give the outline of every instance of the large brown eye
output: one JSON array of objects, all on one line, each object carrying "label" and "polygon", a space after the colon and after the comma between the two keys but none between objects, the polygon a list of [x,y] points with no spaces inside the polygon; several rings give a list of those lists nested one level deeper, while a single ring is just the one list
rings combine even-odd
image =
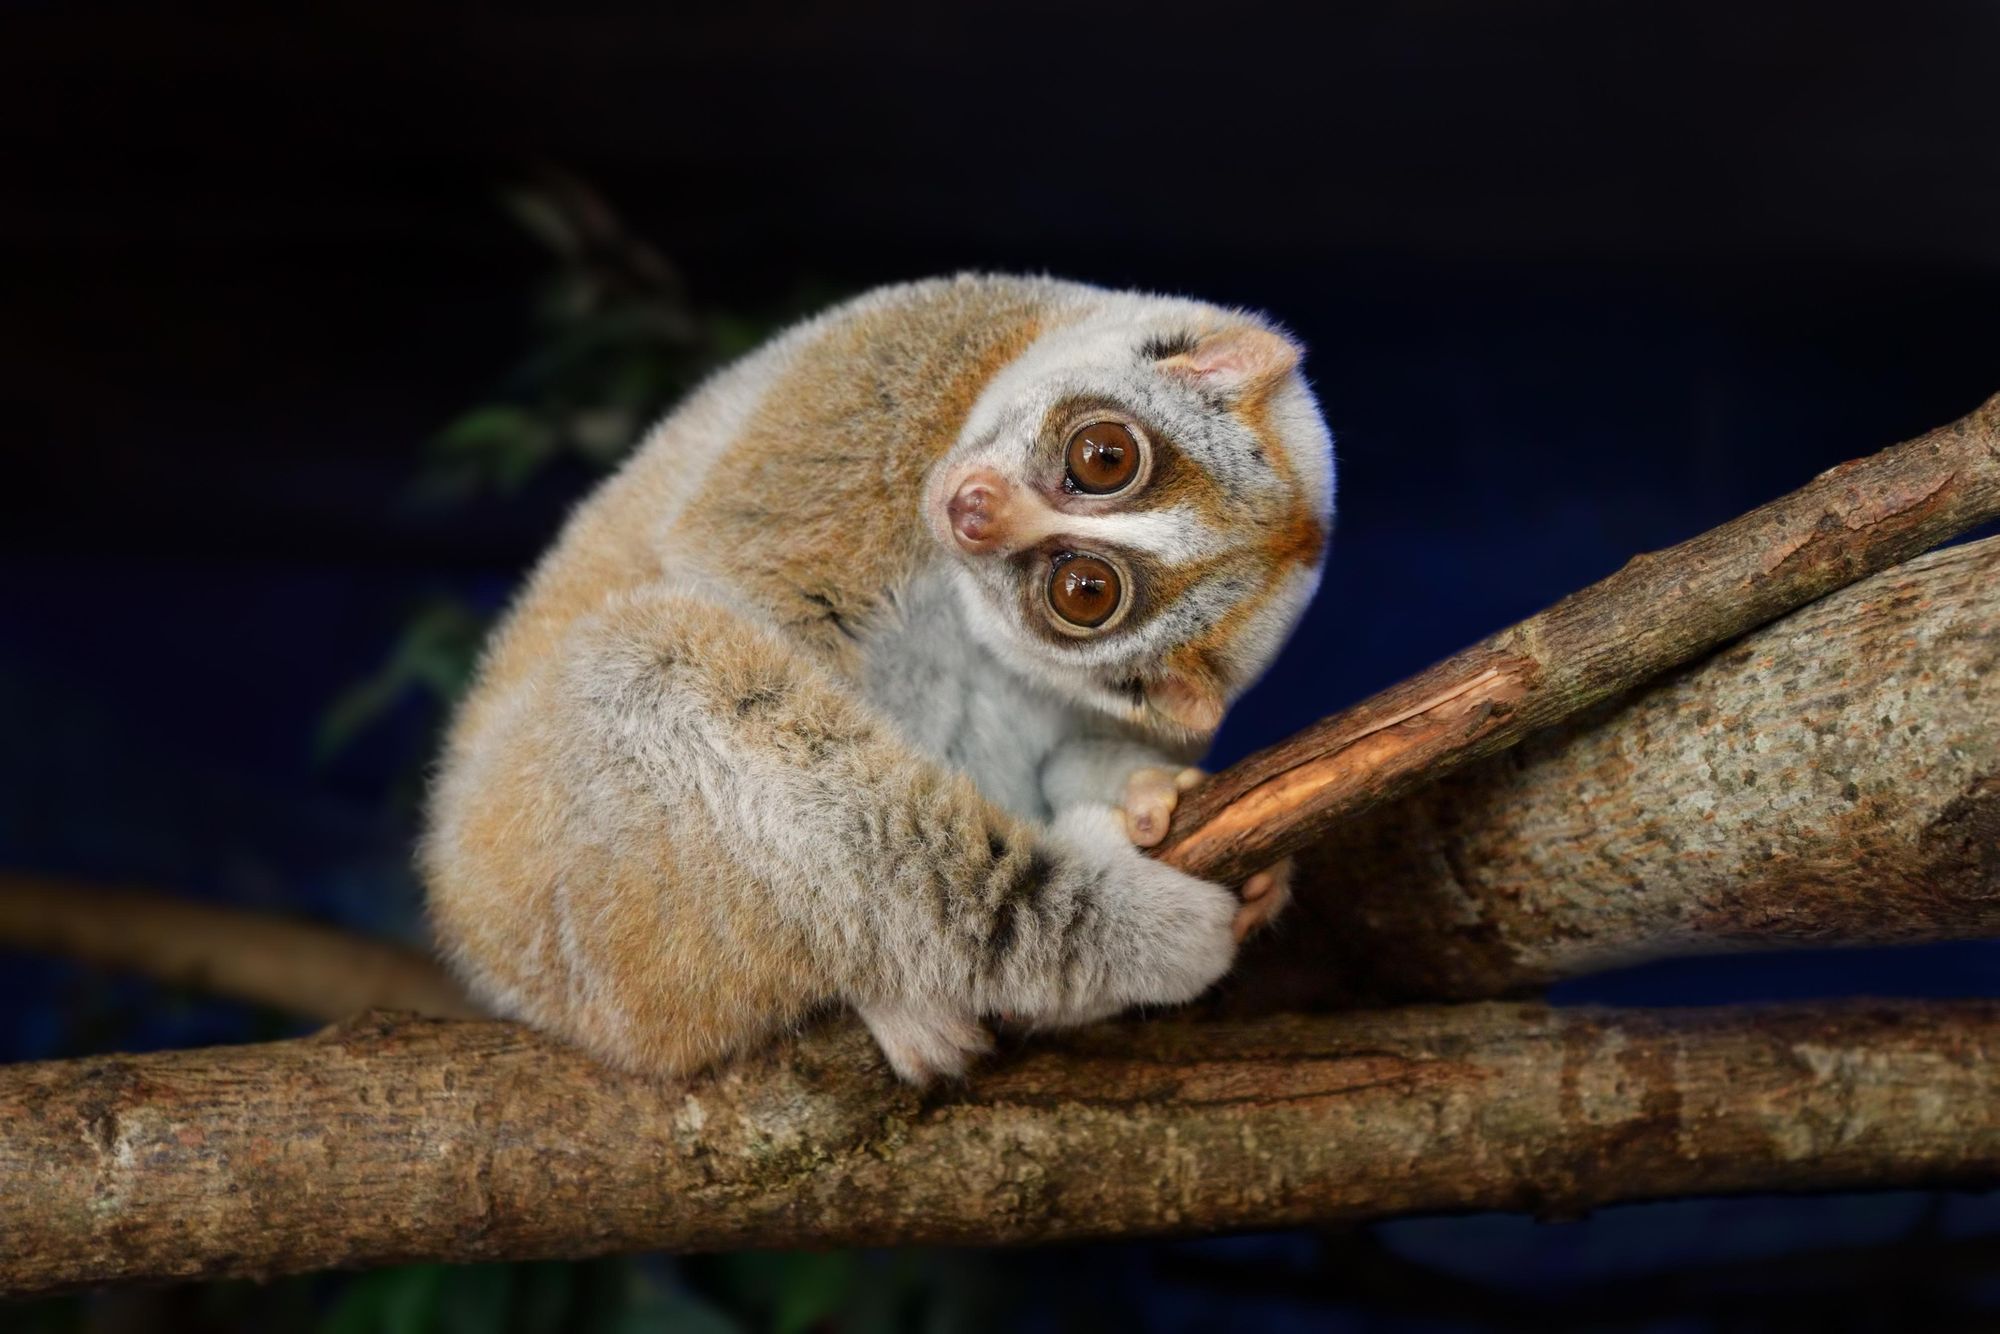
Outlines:
[{"label": "large brown eye", "polygon": [[1119,576],[1110,564],[1098,558],[1085,555],[1073,555],[1059,561],[1051,576],[1049,591],[1050,606],[1061,619],[1075,626],[1088,629],[1103,625],[1118,608],[1121,592]]},{"label": "large brown eye", "polygon": [[1139,445],[1130,429],[1116,422],[1104,421],[1086,425],[1072,435],[1066,449],[1067,478],[1076,490],[1091,494],[1103,494],[1116,491],[1127,485],[1137,473],[1140,459]]}]

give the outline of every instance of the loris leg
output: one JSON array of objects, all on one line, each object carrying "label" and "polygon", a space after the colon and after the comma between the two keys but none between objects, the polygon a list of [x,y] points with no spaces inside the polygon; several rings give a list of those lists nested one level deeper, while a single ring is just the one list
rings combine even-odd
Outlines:
[{"label": "loris leg", "polygon": [[955,1078],[964,1074],[970,1062],[992,1050],[992,1036],[976,1018],[949,1007],[934,1008],[906,1001],[866,1004],[857,1011],[895,1072],[907,1082],[923,1085],[937,1078]]},{"label": "loris leg", "polygon": [[1077,1023],[1136,1004],[1182,1002],[1208,987],[1230,964],[1235,895],[1137,853],[1106,805],[1068,813],[1047,828],[1012,817],[983,798],[969,779],[914,754],[886,724],[775,632],[688,592],[662,588],[622,597],[573,626],[548,672],[512,696],[479,702],[480,729],[455,747],[439,792],[429,853],[435,921],[461,967],[507,1012],[566,1034],[627,1065],[676,1071],[741,1047],[830,999],[862,1011],[899,1073],[916,1080],[959,1069],[980,1044],[980,1016],[1005,1012],[1035,1026]]}]

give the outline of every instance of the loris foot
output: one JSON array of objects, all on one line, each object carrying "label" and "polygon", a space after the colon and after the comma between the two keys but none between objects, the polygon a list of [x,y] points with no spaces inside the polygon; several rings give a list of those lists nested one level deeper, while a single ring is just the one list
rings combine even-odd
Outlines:
[{"label": "loris foot", "polygon": [[[1164,838],[1181,795],[1199,783],[1207,774],[1196,766],[1175,770],[1158,767],[1145,767],[1134,770],[1127,778],[1121,802],[1127,834],[1137,847],[1154,847]],[[1241,888],[1242,903],[1232,928],[1239,943],[1253,931],[1275,919],[1289,902],[1293,863],[1289,858],[1250,877]]]},{"label": "loris foot", "polygon": [[1137,847],[1153,847],[1165,837],[1180,796],[1201,781],[1205,774],[1200,768],[1187,767],[1176,770],[1158,767],[1142,767],[1133,771],[1127,778],[1120,804],[1128,836]]},{"label": "loris foot", "polygon": [[938,1078],[962,1077],[971,1061],[992,1051],[992,1037],[974,1016],[907,1003],[890,1003],[859,1008],[859,1014],[897,1075],[909,1083],[923,1087]]},{"label": "loris foot", "polygon": [[1241,888],[1242,906],[1237,912],[1232,928],[1235,939],[1240,942],[1256,929],[1274,920],[1289,902],[1294,864],[1290,857],[1275,865],[1252,875]]}]

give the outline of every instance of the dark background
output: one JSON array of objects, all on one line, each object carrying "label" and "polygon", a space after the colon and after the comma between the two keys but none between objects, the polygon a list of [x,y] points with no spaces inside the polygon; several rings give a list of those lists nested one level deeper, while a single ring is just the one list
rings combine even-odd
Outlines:
[{"label": "dark background", "polygon": [[[1230,720],[1218,759],[1273,739],[1611,571],[1633,552],[1680,540],[1850,458],[1958,416],[2000,387],[2000,5],[1645,5],[1425,0],[1302,14],[1253,4],[752,9],[595,4],[178,13],[155,7],[11,5],[0,20],[0,866],[138,884],[419,939],[410,799],[439,714],[434,694],[412,685],[327,745],[328,710],[380,671],[425,605],[495,608],[596,470],[565,453],[518,485],[422,502],[439,432],[475,406],[519,395],[556,260],[500,204],[504,185],[555,167],[588,184],[683,275],[686,307],[736,337],[875,282],[967,268],[1030,269],[1262,306],[1298,330],[1340,446],[1342,507],[1326,587],[1294,649]],[[533,1293],[570,1328],[1098,1327],[1115,1316],[1169,1328],[1977,1328],[2000,1319],[2000,1208],[1990,1196],[1912,1194],[1632,1206],[1565,1223],[1485,1217],[1169,1246],[438,1271],[78,1300],[0,1312],[52,1328],[194,1327],[525,1328]],[[0,1059],[227,1041],[295,1030],[288,1020],[51,962],[0,953]],[[2000,952],[1968,946],[1673,963],[1566,988],[1562,997],[1659,1003],[1846,994],[1995,994]]]}]

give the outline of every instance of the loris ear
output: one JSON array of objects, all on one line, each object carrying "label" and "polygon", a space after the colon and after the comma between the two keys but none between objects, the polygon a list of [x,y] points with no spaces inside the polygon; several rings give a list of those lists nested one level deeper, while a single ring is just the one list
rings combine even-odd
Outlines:
[{"label": "loris ear", "polygon": [[1205,735],[1218,728],[1224,713],[1224,703],[1212,688],[1176,671],[1167,675],[1150,684],[1147,691],[1148,701],[1155,710],[1174,723],[1192,732]]},{"label": "loris ear", "polygon": [[1302,350],[1287,337],[1256,325],[1236,325],[1201,336],[1191,349],[1160,359],[1160,369],[1231,397],[1264,392],[1274,386],[1298,365]]}]

